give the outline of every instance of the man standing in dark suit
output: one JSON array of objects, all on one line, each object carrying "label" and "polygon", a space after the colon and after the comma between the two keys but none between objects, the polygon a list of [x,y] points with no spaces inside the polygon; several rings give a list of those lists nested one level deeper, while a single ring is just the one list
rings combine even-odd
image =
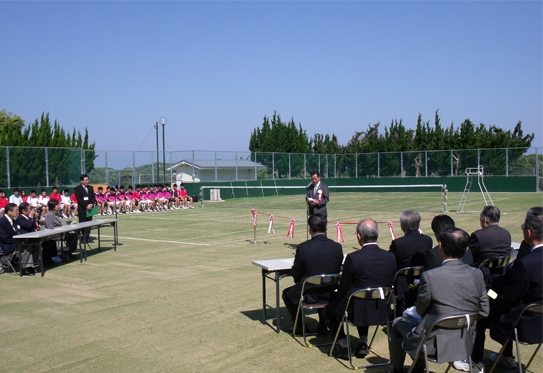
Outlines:
[{"label": "man standing in dark suit", "polygon": [[[83,173],[80,177],[81,184],[75,187],[74,191],[78,206],[78,217],[80,223],[92,220],[92,216],[87,217],[87,211],[90,212],[92,208],[96,203],[93,187],[89,185],[89,176]],[[89,241],[89,237],[90,231],[86,231],[85,240]]]},{"label": "man standing in dark suit", "polygon": [[[339,274],[340,272],[343,259],[343,253],[341,244],[337,243],[332,240],[325,237],[324,233],[326,230],[326,220],[317,215],[314,215],[308,218],[309,231],[311,235],[311,239],[298,245],[293,266],[291,271],[295,285],[285,289],[282,296],[284,302],[294,322],[296,317],[297,309],[301,294],[303,281],[308,277],[315,275],[328,274]],[[313,303],[324,300],[329,300],[336,287],[335,285],[331,287],[327,286],[322,286],[306,291],[304,299],[309,303]],[[321,309],[319,311],[319,333],[326,332],[326,327],[323,321]],[[301,334],[301,328],[294,332],[297,334]],[[298,325],[301,326],[301,316],[298,321]]]},{"label": "man standing in dark suit", "polygon": [[509,255],[511,250],[511,236],[508,231],[498,225],[500,218],[500,210],[494,206],[485,206],[480,215],[480,224],[482,229],[476,231],[472,233],[469,248],[473,255],[474,263],[473,265],[477,267],[486,259],[493,258],[497,256]]},{"label": "man standing in dark suit", "polygon": [[[408,319],[405,315],[394,320],[391,333],[390,348],[391,363],[395,373],[402,373],[406,352],[414,359],[420,341],[424,338],[426,332],[434,322],[443,317],[476,313],[485,318],[490,310],[482,273],[478,270],[467,265],[461,261],[469,243],[469,236],[465,231],[455,228],[448,228],[441,232],[439,238],[440,252],[443,259],[443,265],[434,269],[422,273],[416,305],[416,314],[412,314]],[[429,356],[437,356],[437,363],[448,362],[470,353],[475,332],[475,328],[470,328],[467,332],[462,330],[449,330],[439,329],[435,331],[426,344]],[[423,358],[416,361],[415,372],[424,372]],[[419,322],[414,321],[421,318]]]},{"label": "man standing in dark suit", "polygon": [[[410,210],[405,210],[400,216],[401,228],[405,236],[393,240],[390,246],[390,251],[395,255],[398,270],[408,267],[419,266],[424,266],[426,253],[432,248],[432,238],[419,232],[421,217],[416,211]],[[395,292],[397,297],[396,306],[397,315],[401,314],[407,308],[414,305],[417,295],[416,289],[410,290],[409,285],[415,280],[406,276],[399,276],[395,285]]]},{"label": "man standing in dark suit", "polygon": [[[543,302],[543,207],[534,207],[528,211],[522,228],[525,242],[532,248],[530,253],[514,261],[508,268],[506,274],[494,280],[492,290],[496,294],[490,304],[491,308],[490,317],[482,324],[486,327],[490,327],[490,337],[503,345],[513,333],[513,326],[523,308],[529,304]],[[525,313],[517,326],[520,341],[531,343],[539,343],[543,338],[543,320],[540,314]],[[478,327],[471,361],[478,362],[483,360],[484,346],[484,339],[485,328],[480,332]],[[509,369],[513,369],[517,367],[512,351],[512,340],[505,347],[499,363]],[[455,362],[455,368],[462,370],[470,367],[464,363]],[[488,357],[494,362],[497,358],[498,354],[492,354]]]},{"label": "man standing in dark suit", "polygon": [[320,216],[327,221],[327,210],[326,205],[329,200],[329,191],[328,186],[320,181],[320,176],[319,172],[315,170],[311,172],[311,176],[312,184],[309,185],[307,189],[306,200],[308,207],[309,216],[316,215]]},{"label": "man standing in dark suit", "polygon": [[[382,249],[376,244],[379,233],[377,223],[371,219],[364,219],[357,225],[357,239],[362,248],[348,255],[345,260],[344,266],[336,301],[330,303],[326,308],[326,313],[333,338],[337,332],[340,321],[345,312],[349,296],[356,290],[373,287],[391,287],[396,270],[396,261],[394,255]],[[355,299],[350,305],[348,312],[350,320],[358,329],[359,337],[359,344],[355,352],[355,357],[362,358],[368,354],[367,339],[369,326],[387,324],[388,308],[386,299],[372,300]],[[334,357],[348,359],[347,341],[342,329],[338,338],[339,347],[333,351]]]}]

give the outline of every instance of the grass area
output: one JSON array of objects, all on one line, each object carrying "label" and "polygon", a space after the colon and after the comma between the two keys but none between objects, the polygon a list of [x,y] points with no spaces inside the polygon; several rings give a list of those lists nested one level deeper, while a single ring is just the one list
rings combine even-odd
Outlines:
[{"label": "grass area", "polygon": [[[252,207],[264,213],[291,218],[304,218],[306,211],[302,196],[231,200],[220,203],[206,203],[204,208],[122,216],[119,225],[121,246],[115,251],[108,247],[99,253],[95,249],[83,265],[77,261],[49,268],[44,277],[18,277],[8,273],[0,276],[2,295],[0,302],[0,345],[3,355],[0,371],[108,372],[315,372],[348,371],[340,363],[327,355],[328,348],[304,348],[286,332],[291,325],[289,313],[282,307],[281,333],[277,334],[269,327],[261,323],[262,282],[259,268],[250,263],[254,260],[293,257],[295,245],[306,239],[305,224],[297,222],[294,239],[286,237],[290,220],[275,218],[276,235],[267,235],[269,217],[259,215],[256,239],[262,244],[252,246],[253,230],[250,221]],[[441,209],[439,193],[334,193],[329,204],[329,221],[354,222],[369,216],[380,222],[397,221],[402,209],[416,208],[423,217],[422,230],[428,234],[432,217]],[[522,241],[520,226],[528,207],[543,205],[542,194],[496,194],[491,195],[502,212],[501,225],[510,231],[515,242]],[[469,232],[478,229],[478,214],[450,214],[460,227]],[[344,252],[349,253],[357,248],[354,225],[344,225],[343,231],[345,239]],[[379,355],[388,357],[386,337],[382,330],[373,346]],[[385,223],[381,225],[380,247],[387,249],[392,238]],[[474,195],[465,210],[480,211],[484,203]],[[450,193],[449,208],[455,211],[461,194]],[[487,353],[498,351],[500,346],[488,339]],[[530,369],[535,372],[541,371],[542,363],[539,356]],[[281,288],[292,285],[292,278],[284,278]],[[430,365],[433,371],[442,372],[446,366]],[[525,357],[533,348],[522,346],[521,351]],[[268,300],[274,296],[270,282],[268,286]],[[331,224],[329,237],[335,237],[335,227]],[[382,362],[382,358],[370,357],[370,362]],[[402,235],[397,222],[394,227],[397,235]],[[388,368],[376,368],[375,373],[386,372]]]}]

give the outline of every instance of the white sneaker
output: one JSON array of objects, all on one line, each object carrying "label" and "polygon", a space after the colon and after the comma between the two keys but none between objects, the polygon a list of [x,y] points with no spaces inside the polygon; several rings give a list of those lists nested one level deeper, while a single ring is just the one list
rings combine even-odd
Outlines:
[{"label": "white sneaker", "polygon": [[[506,357],[502,355],[499,361],[499,364],[509,369],[513,369],[517,367],[516,361],[514,357],[515,356]],[[489,359],[494,363],[497,359],[499,354],[497,353],[493,353],[489,355]]]},{"label": "white sneaker", "polygon": [[191,209],[194,209],[194,207],[192,206],[188,207]]},{"label": "white sneaker", "polygon": [[[461,371],[468,372],[470,371],[469,362],[468,360],[462,360],[460,361],[454,361],[453,365],[455,369]],[[483,362],[478,362],[480,363],[472,363],[472,368],[474,373],[484,373],[484,366]]]}]

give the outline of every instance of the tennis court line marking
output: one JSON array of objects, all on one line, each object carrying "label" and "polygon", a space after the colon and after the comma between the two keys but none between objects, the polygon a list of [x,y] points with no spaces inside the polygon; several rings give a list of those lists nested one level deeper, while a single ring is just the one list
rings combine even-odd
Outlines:
[{"label": "tennis court line marking", "polygon": [[[174,243],[191,245],[210,246],[213,244],[199,243],[187,242],[179,241],[159,240],[129,237],[123,237],[119,236],[118,239],[123,239],[136,240],[153,242],[170,243]],[[115,236],[101,235],[103,237],[113,238]]]}]

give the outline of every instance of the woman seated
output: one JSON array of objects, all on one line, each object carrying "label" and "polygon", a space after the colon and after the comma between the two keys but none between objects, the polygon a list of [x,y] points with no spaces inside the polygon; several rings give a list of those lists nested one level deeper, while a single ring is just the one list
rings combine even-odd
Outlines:
[{"label": "woman seated", "polygon": [[[78,239],[77,234],[70,232],[71,233],[66,233],[61,236],[60,234],[50,238],[57,242],[64,240],[63,260],[67,260],[76,258],[71,254],[77,249]],[[52,229],[57,228],[63,226],[59,215],[60,207],[60,202],[55,199],[50,199],[48,202],[48,208],[49,212],[45,215],[45,227],[48,229]]]}]

